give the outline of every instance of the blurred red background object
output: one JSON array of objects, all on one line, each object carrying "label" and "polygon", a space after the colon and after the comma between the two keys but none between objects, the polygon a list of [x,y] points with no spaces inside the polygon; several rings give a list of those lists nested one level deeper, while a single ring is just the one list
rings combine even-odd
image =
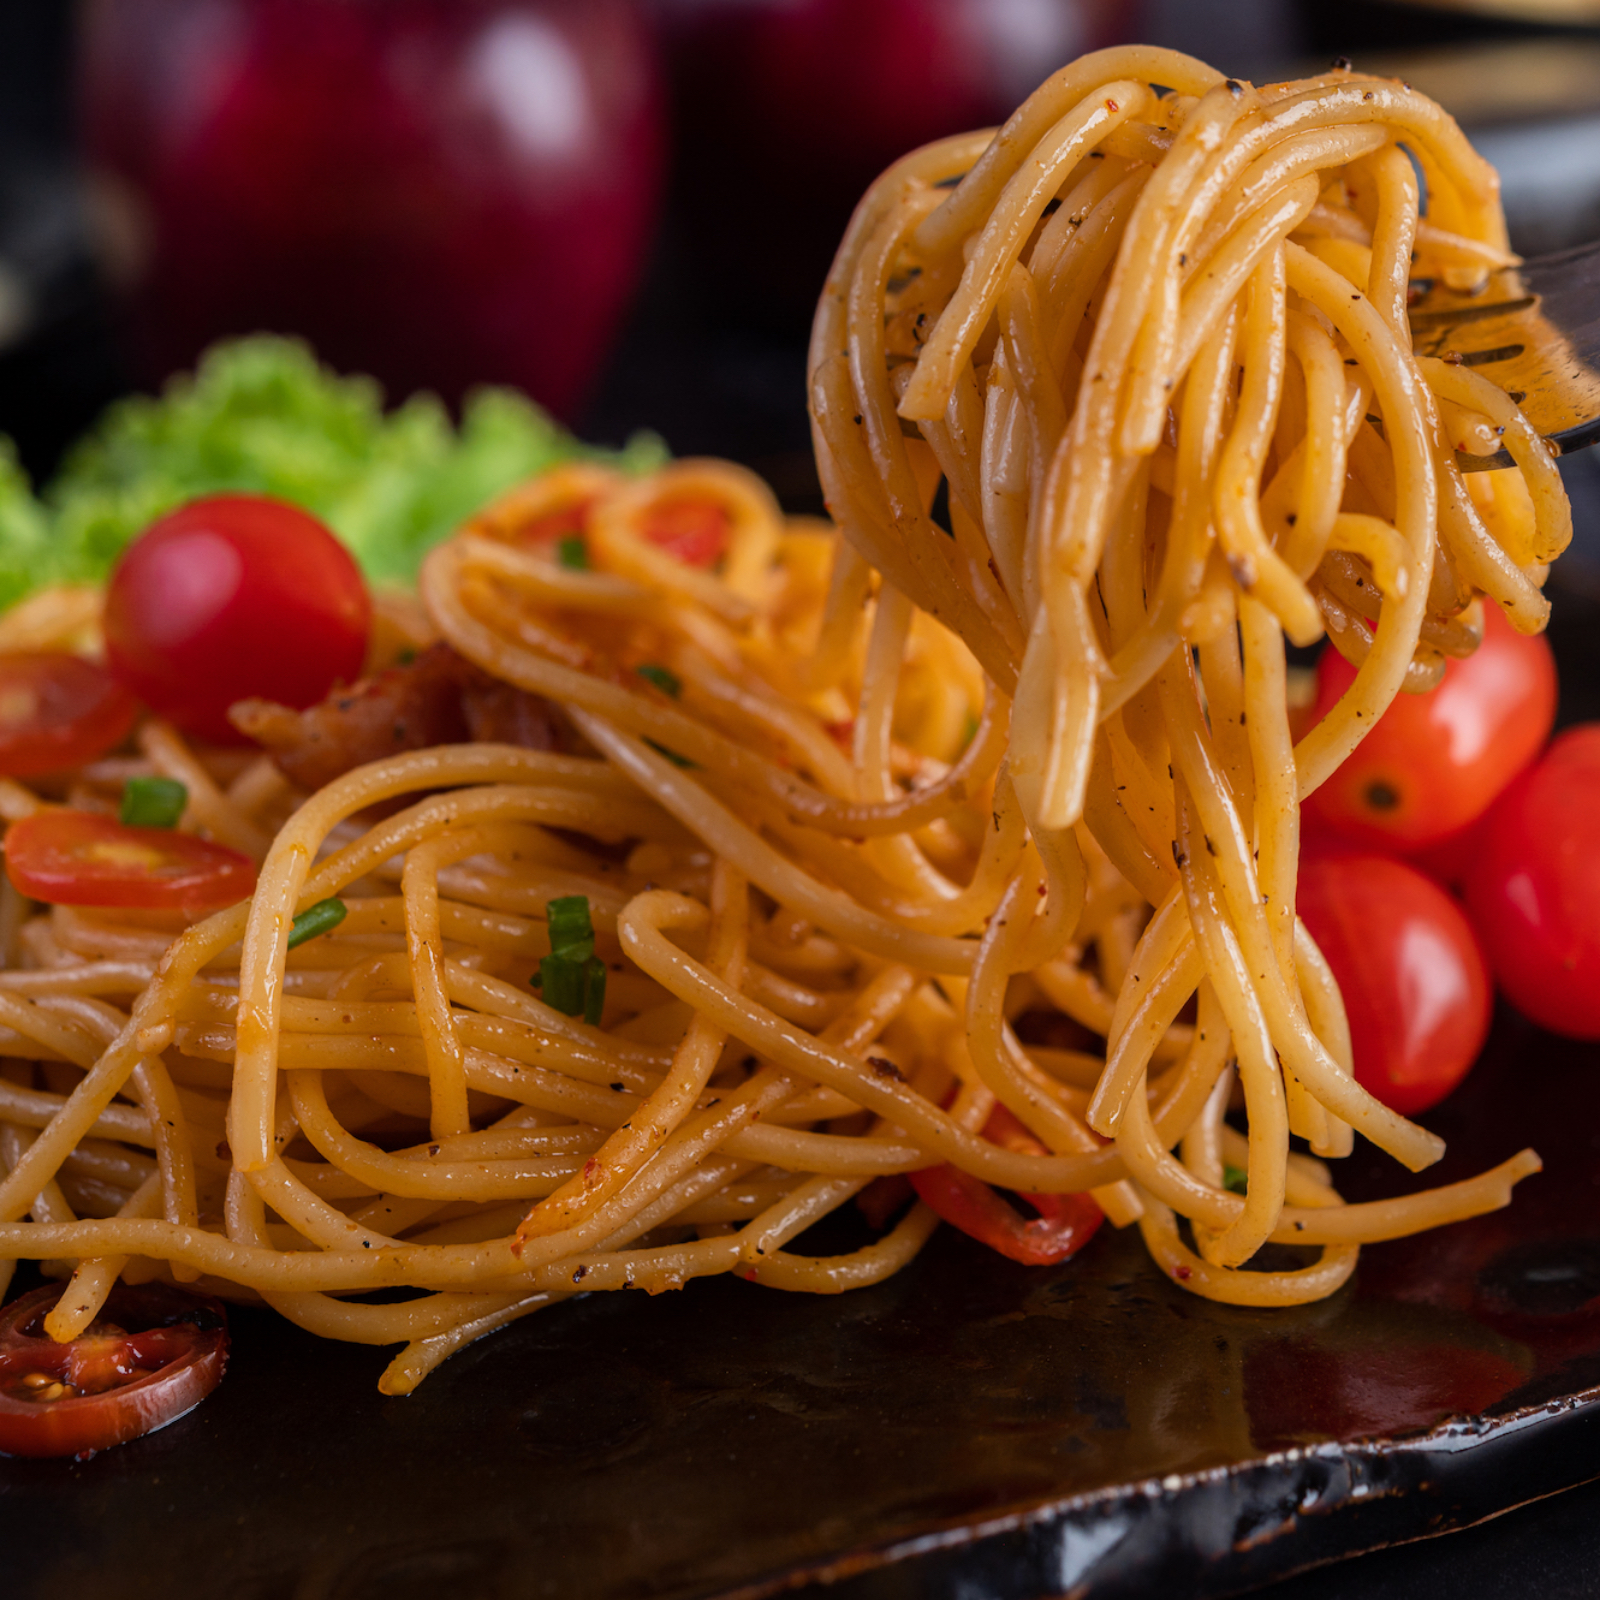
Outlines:
[{"label": "blurred red background object", "polygon": [[423,386],[456,400],[473,382],[512,382],[569,418],[589,389],[638,278],[654,226],[662,164],[661,97],[650,32],[629,0],[89,0],[84,19],[81,92],[86,147],[118,248],[135,357],[148,380],[188,364],[212,338],[261,329],[302,334],[335,366],[375,373],[393,398]]},{"label": "blurred red background object", "polygon": [[999,123],[1053,71],[1083,52],[1134,36],[1138,7],[1130,0],[653,0],[672,62],[679,201],[688,227],[688,249],[705,287],[752,325],[783,332],[808,319],[849,213],[869,183],[896,157],[937,137]]}]

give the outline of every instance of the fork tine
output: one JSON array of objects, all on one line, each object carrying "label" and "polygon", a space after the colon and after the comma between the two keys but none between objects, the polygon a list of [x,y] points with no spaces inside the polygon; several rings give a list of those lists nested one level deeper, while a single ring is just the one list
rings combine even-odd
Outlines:
[{"label": "fork tine", "polygon": [[[1542,257],[1493,272],[1478,294],[1466,294],[1433,284],[1409,314],[1417,353],[1480,368],[1517,401],[1528,421],[1563,455],[1600,441],[1600,242]],[[1459,454],[1456,460],[1464,472],[1512,466],[1508,451],[1487,455]]]}]

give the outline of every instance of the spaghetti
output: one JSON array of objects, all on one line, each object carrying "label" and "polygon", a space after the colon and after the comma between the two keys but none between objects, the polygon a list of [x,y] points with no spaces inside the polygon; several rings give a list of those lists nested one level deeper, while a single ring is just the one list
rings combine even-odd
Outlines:
[{"label": "spaghetti", "polygon": [[[1055,75],[999,130],[935,143],[892,166],[861,201],[826,285],[813,331],[811,399],[818,464],[841,535],[784,520],[761,483],[730,465],[684,461],[638,481],[565,466],[491,505],[427,560],[420,595],[436,634],[491,678],[561,706],[572,736],[565,752],[488,743],[410,750],[301,792],[265,759],[197,748],[152,722],[137,755],[85,767],[65,799],[105,811],[133,776],[177,777],[189,793],[187,822],[261,863],[252,898],[201,920],[0,901],[0,1259],[37,1258],[72,1276],[48,1330],[79,1333],[117,1280],[160,1275],[263,1301],[319,1335],[403,1348],[381,1385],[403,1393],[465,1342],[565,1296],[732,1272],[767,1287],[831,1293],[880,1280],[914,1258],[938,1220],[920,1201],[862,1249],[821,1257],[788,1246],[876,1180],[939,1165],[1025,1195],[1087,1194],[1183,1287],[1233,1304],[1288,1305],[1327,1296],[1349,1278],[1360,1246],[1501,1207],[1538,1158],[1526,1151],[1479,1178],[1393,1202],[1344,1204],[1326,1167],[1361,1134],[1417,1170],[1442,1146],[1356,1085],[1339,989],[1294,910],[1299,806],[1400,690],[1424,688],[1478,639],[1485,596],[1526,632],[1544,624],[1543,571],[1571,532],[1559,477],[1510,399],[1471,371],[1414,356],[1404,310],[1414,270],[1464,285],[1509,262],[1494,177],[1439,108],[1401,85],[1348,72],[1256,90],[1170,52],[1131,47],[1087,57]],[[1326,632],[1360,669],[1340,705],[1296,744],[1287,713],[1285,646]],[[582,897],[586,1017],[529,978],[568,948],[556,925]],[[70,595],[0,622],[31,645],[76,640],[93,621]],[[1518,466],[1465,484],[1452,454],[1496,429]],[[337,896],[344,920],[291,948],[295,915]],[[3,782],[0,815],[14,822],[45,801]],[[1266,1243],[1305,1247],[1304,1265],[1259,1270]],[[1073,1041],[1029,1042],[1039,1014],[1067,1020]],[[984,1137],[1001,1106],[1032,1138]],[[1237,1084],[1249,1133],[1224,1120]]]}]

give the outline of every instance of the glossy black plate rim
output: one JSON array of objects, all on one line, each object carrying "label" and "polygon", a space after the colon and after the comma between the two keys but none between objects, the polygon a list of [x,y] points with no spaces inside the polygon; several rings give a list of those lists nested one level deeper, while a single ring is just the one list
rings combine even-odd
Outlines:
[{"label": "glossy black plate rim", "polygon": [[834,1600],[1024,1600],[1144,1600],[1153,1593],[1179,1594],[1187,1600],[1223,1600],[1321,1566],[1387,1548],[1457,1532],[1600,1478],[1600,1390],[1599,1386],[1492,1416],[1453,1419],[1407,1436],[1316,1445],[1274,1452],[1253,1461],[1125,1484],[1032,1505],[834,1557],[731,1589],[707,1590],[703,1600],[759,1600],[824,1587]]}]

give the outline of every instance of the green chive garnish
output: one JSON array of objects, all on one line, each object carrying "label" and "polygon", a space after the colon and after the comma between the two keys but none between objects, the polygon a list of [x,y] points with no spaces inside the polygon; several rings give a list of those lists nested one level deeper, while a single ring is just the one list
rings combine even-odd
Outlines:
[{"label": "green chive garnish", "polygon": [[119,812],[120,822],[129,825],[170,829],[177,825],[187,805],[188,791],[181,781],[164,777],[134,777],[125,784]]},{"label": "green chive garnish", "polygon": [[667,759],[676,766],[683,769],[691,769],[696,767],[697,763],[675,751],[647,737],[644,741],[648,746]]},{"label": "green chive garnish", "polygon": [[635,668],[638,675],[672,698],[678,698],[681,693],[682,684],[676,674],[666,667],[655,663],[647,663]]},{"label": "green chive garnish", "polygon": [[594,933],[588,900],[585,895],[552,898],[547,905],[548,932],[552,954],[580,963],[588,960],[594,953]]},{"label": "green chive garnish", "polygon": [[543,958],[532,985],[539,990],[546,1004],[569,1016],[581,1016],[590,1026],[598,1026],[603,1012],[606,984],[606,966],[597,955],[581,962],[565,956],[553,955]]},{"label": "green chive garnish", "polygon": [[532,985],[540,990],[545,1003],[568,1016],[582,1016],[589,1025],[598,1027],[603,1009],[606,983],[606,964],[594,954],[594,932],[588,899],[584,895],[553,898],[546,906],[551,953],[542,959]]},{"label": "green chive garnish", "polygon": [[572,570],[587,570],[588,566],[586,543],[582,536],[567,536],[558,540],[556,547],[557,559],[560,566]]},{"label": "green chive garnish", "polygon": [[1245,1170],[1231,1164],[1225,1164],[1223,1171],[1223,1187],[1230,1192],[1242,1195],[1247,1194],[1247,1174]]},{"label": "green chive garnish", "polygon": [[543,957],[540,964],[541,994],[546,1004],[566,1015],[575,1016],[584,1011],[585,971],[584,964],[558,955]]},{"label": "green chive garnish", "polygon": [[347,915],[347,908],[343,901],[337,898],[329,898],[313,905],[296,916],[292,923],[287,943],[291,950],[308,941],[330,931],[341,923]]}]

